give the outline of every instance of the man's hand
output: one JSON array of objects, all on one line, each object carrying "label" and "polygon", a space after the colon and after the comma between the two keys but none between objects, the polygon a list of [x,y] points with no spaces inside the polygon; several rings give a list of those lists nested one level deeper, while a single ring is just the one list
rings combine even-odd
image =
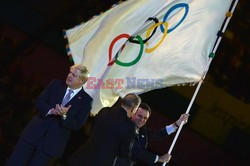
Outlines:
[{"label": "man's hand", "polygon": [[60,112],[54,108],[53,107],[50,111],[50,115],[60,115]]},{"label": "man's hand", "polygon": [[182,121],[185,123],[183,124],[186,124],[188,120],[189,116],[189,114],[185,114],[187,113],[183,114],[182,114],[179,119],[175,122],[178,126],[176,127],[179,127],[180,126]]},{"label": "man's hand", "polygon": [[167,153],[167,154],[160,156],[159,157],[158,162],[160,162],[164,163],[164,162],[168,163],[170,161],[171,157],[171,155]]},{"label": "man's hand", "polygon": [[56,115],[62,115],[60,116],[66,115],[71,106],[70,104],[68,107],[61,106],[63,105],[56,104],[56,107],[51,109],[51,112],[49,113]]},{"label": "man's hand", "polygon": [[58,110],[60,116],[61,115],[62,116],[67,114],[68,110],[70,109],[71,105],[70,105],[67,107],[65,107],[61,105],[57,104],[56,106],[56,110]]}]

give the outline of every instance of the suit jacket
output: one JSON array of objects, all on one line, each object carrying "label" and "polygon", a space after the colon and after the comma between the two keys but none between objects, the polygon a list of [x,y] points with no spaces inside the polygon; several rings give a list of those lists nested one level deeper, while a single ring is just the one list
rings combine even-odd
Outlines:
[{"label": "suit jacket", "polygon": [[136,135],[133,148],[132,149],[132,157],[130,158],[120,158],[120,157],[117,159],[116,166],[123,166],[142,165],[153,165],[156,158],[156,155],[146,150],[149,141],[159,140],[169,135],[168,134],[165,128],[156,131],[148,129],[144,127],[142,127]]},{"label": "suit jacket", "polygon": [[85,122],[88,116],[91,109],[92,98],[82,89],[68,102],[65,106],[71,105],[71,108],[68,110],[67,117],[64,121],[61,116],[55,115],[46,115],[51,108],[55,108],[56,104],[60,104],[61,103],[67,88],[67,86],[64,81],[58,80],[53,80],[43,91],[39,96],[36,101],[35,107],[39,114],[33,118],[25,128],[23,132],[21,137],[24,141],[32,144],[33,143],[40,138],[43,137],[43,151],[48,154],[52,156],[58,157],[62,156],[63,152],[70,137],[71,130],[77,130],[81,128]]},{"label": "suit jacket", "polygon": [[114,164],[116,156],[126,157],[130,157],[130,151],[132,147],[135,134],[135,126],[131,120],[127,116],[127,112],[122,108],[115,110],[107,107],[100,110],[100,112],[96,115],[95,120],[93,124],[92,130],[89,138],[83,146],[81,146],[79,150],[74,153],[69,160],[69,164],[73,166],[111,166]]}]

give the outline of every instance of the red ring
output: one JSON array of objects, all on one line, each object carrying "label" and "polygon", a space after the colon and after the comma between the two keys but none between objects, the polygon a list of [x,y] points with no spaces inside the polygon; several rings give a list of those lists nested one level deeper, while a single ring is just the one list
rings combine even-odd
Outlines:
[{"label": "red ring", "polygon": [[110,66],[114,64],[115,60],[111,61],[112,59],[112,50],[114,45],[118,40],[122,38],[127,38],[128,40],[131,36],[128,34],[123,34],[119,35],[115,38],[114,38],[109,47],[109,61],[108,66]]}]

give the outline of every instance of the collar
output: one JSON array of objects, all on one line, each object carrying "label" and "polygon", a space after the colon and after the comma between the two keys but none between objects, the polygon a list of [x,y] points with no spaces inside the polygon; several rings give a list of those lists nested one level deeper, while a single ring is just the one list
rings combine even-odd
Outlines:
[{"label": "collar", "polygon": [[[81,87],[77,89],[70,89],[73,90],[73,94],[76,94],[83,88]],[[70,88],[68,86],[66,91],[68,91]]]},{"label": "collar", "polygon": [[136,130],[135,128],[136,134],[140,134],[139,133],[140,128],[136,126]]}]

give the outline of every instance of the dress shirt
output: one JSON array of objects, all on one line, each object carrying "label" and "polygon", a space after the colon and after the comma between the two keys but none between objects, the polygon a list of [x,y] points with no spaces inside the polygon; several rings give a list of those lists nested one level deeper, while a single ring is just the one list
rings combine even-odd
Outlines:
[{"label": "dress shirt", "polygon": [[[69,101],[83,88],[81,87],[77,89],[70,89],[74,91],[73,92],[70,96],[70,100]],[[68,86],[67,88],[63,98],[65,98],[66,95],[70,88]],[[46,116],[51,114],[51,111],[52,107],[48,112]],[[65,116],[61,118],[63,118],[65,121],[66,117],[67,116]]]}]

